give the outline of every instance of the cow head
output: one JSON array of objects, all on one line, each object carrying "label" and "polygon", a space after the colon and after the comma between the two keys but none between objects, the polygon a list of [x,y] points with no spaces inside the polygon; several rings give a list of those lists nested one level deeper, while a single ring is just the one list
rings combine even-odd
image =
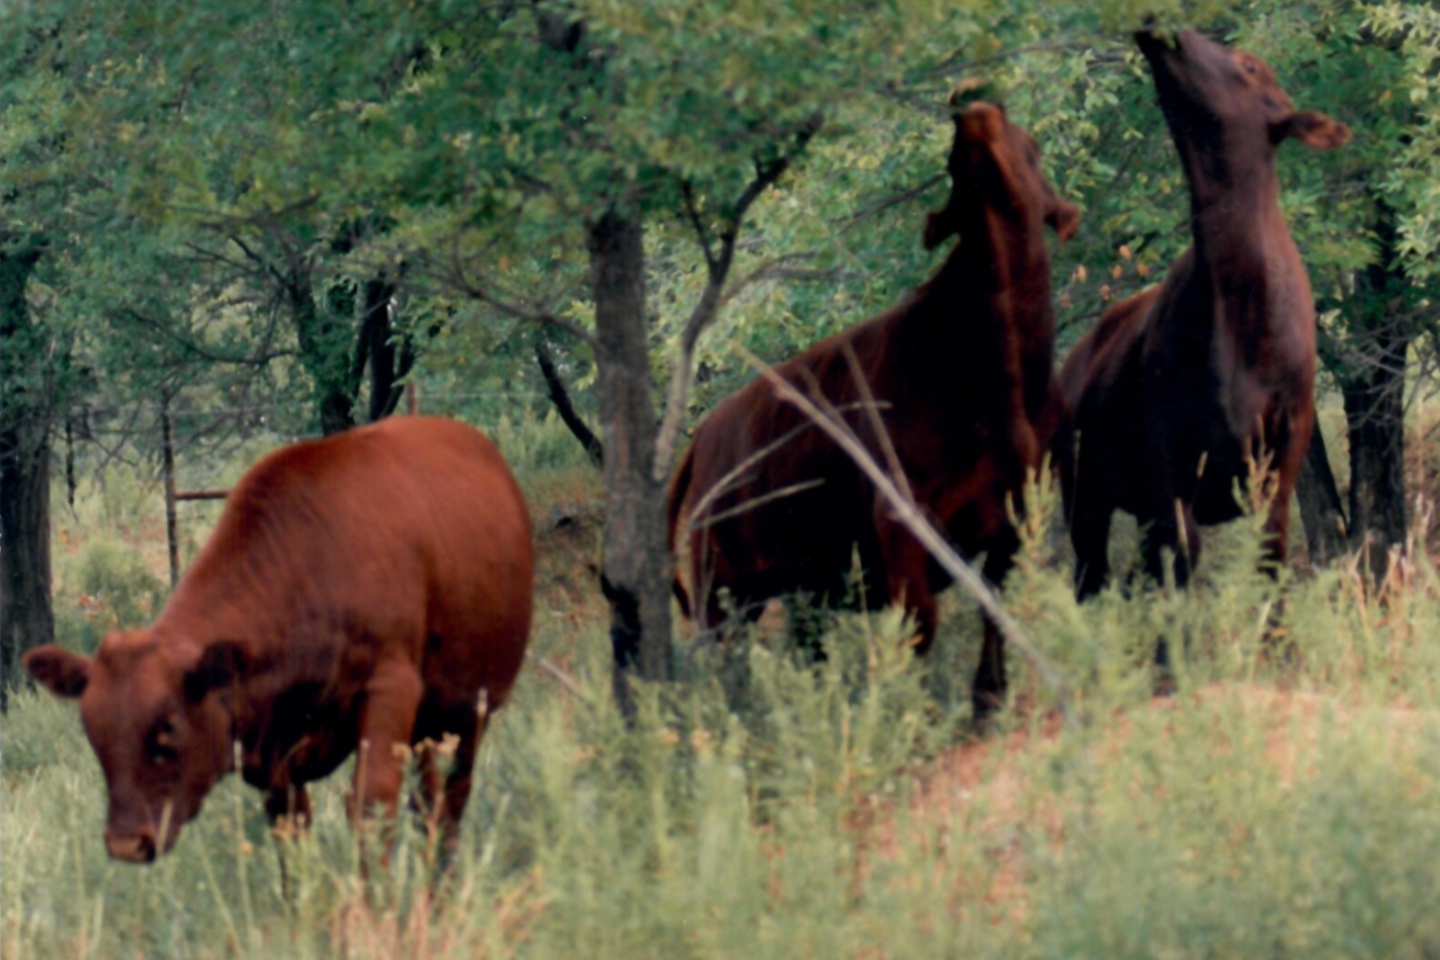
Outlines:
[{"label": "cow head", "polygon": [[181,826],[195,816],[213,783],[231,768],[232,711],[225,692],[238,680],[246,660],[238,644],[159,644],[144,630],[109,635],[93,659],[49,644],[24,655],[23,665],[39,683],[61,698],[78,699],[83,725],[100,762],[107,783],[108,809],[105,843],[112,858],[147,863],[173,846]]},{"label": "cow head", "polygon": [[977,223],[988,208],[1037,231],[1041,222],[1048,223],[1064,241],[1078,229],[1079,211],[1072,205],[1059,199],[1039,168],[1039,148],[1029,133],[1009,122],[1002,107],[983,101],[960,104],[961,90],[951,95],[956,134],[948,164],[952,188],[945,208],[928,215],[924,235],[926,249],[933,249],[949,237],[962,232],[967,224]]},{"label": "cow head", "polygon": [[[1137,44],[1152,67],[1160,103],[1179,148],[1191,166],[1198,159],[1204,169],[1229,160],[1243,162],[1271,155],[1276,146],[1290,136],[1317,150],[1343,146],[1351,138],[1348,127],[1316,111],[1296,111],[1268,65],[1254,55],[1215,42],[1194,31],[1182,31],[1171,41],[1151,31],[1136,34]],[[1201,157],[1198,152],[1224,150],[1234,156]]]}]

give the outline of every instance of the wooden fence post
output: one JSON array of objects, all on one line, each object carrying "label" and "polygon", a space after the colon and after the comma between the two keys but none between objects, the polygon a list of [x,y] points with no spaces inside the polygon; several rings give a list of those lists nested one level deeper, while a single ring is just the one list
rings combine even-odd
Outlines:
[{"label": "wooden fence post", "polygon": [[172,590],[178,585],[179,573],[179,557],[176,502],[175,468],[172,427],[168,402],[161,407],[163,474],[170,579]]}]

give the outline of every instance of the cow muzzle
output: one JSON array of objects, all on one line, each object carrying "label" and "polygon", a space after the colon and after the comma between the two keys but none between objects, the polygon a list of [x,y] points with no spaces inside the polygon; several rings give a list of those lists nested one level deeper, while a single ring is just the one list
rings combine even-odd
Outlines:
[{"label": "cow muzzle", "polygon": [[138,832],[121,835],[106,829],[105,834],[105,845],[111,858],[134,863],[150,863],[156,859],[158,848],[155,831],[146,827]]}]

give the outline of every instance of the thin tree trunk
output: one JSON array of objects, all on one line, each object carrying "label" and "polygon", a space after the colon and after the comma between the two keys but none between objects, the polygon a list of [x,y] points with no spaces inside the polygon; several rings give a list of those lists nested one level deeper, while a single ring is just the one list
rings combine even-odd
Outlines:
[{"label": "thin tree trunk", "polygon": [[44,247],[39,237],[26,241],[0,231],[0,350],[4,353],[0,401],[0,709],[6,704],[8,686],[15,681],[18,658],[27,648],[54,641],[54,620],[51,597],[50,508],[50,400],[34,387],[37,370],[45,364],[29,316],[25,293],[28,280]]},{"label": "thin tree trunk", "polygon": [[1352,377],[1343,387],[1350,451],[1350,538],[1353,549],[1368,546],[1371,573],[1378,578],[1385,576],[1390,546],[1404,544],[1407,527],[1404,480],[1404,419],[1403,390],[1407,339],[1383,330],[1376,331],[1368,369]]},{"label": "thin tree trunk", "polygon": [[1309,558],[1312,566],[1326,565],[1347,549],[1347,524],[1342,501],[1330,462],[1323,435],[1318,420],[1314,425],[1306,459],[1302,464],[1296,489],[1296,495],[1306,536]]},{"label": "thin tree trunk", "polygon": [[332,290],[328,310],[322,309],[315,299],[310,277],[304,272],[292,275],[287,286],[290,310],[300,348],[300,360],[312,382],[314,400],[323,434],[327,436],[348,430],[355,425],[354,403],[360,374],[352,373],[349,353],[350,339],[349,327],[340,325],[332,312],[343,305],[343,297]]},{"label": "thin tree trunk", "polygon": [[408,371],[400,369],[398,353],[394,341],[394,327],[392,320],[391,302],[396,290],[395,285],[382,278],[375,278],[366,283],[364,293],[364,310],[360,335],[368,344],[362,351],[368,354],[370,370],[369,422],[375,422],[392,414],[397,407],[402,393],[397,381]]},{"label": "thin tree trunk", "polygon": [[606,506],[602,584],[613,613],[611,631],[617,699],[624,709],[629,702],[626,675],[633,673],[647,680],[663,680],[672,677],[670,602],[670,553],[667,545],[663,483],[652,475],[657,425],[647,347],[648,325],[645,306],[643,223],[613,209],[587,228],[596,314],[598,385],[603,433]]},{"label": "thin tree trunk", "polygon": [[51,559],[49,518],[50,498],[50,461],[48,444],[25,429],[0,431],[0,628],[0,709],[6,702],[6,689],[17,677],[18,658],[26,649],[54,641],[54,620],[51,596]]},{"label": "thin tree trunk", "polygon": [[1384,204],[1374,229],[1380,244],[1379,260],[1356,274],[1356,302],[1361,311],[1352,334],[1357,356],[1341,381],[1350,450],[1350,546],[1367,550],[1371,574],[1378,580],[1386,574],[1390,547],[1404,543],[1407,529],[1404,476],[1404,389],[1408,350],[1414,332],[1400,310],[1408,284],[1404,277],[1391,271],[1397,239],[1396,214]]},{"label": "thin tree trunk", "polygon": [[65,447],[64,472],[66,488],[67,503],[71,510],[74,511],[77,485],[75,466],[73,418],[67,417],[65,423]]}]

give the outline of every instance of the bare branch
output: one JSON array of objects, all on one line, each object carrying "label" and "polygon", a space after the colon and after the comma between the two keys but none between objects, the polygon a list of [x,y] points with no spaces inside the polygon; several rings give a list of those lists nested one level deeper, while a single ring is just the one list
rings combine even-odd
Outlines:
[{"label": "bare branch", "polygon": [[155,331],[188,353],[203,360],[216,363],[240,366],[261,367],[279,358],[297,356],[296,352],[288,349],[278,349],[264,350],[252,355],[229,354],[215,350],[189,337],[182,335],[163,322],[131,307],[123,307],[116,311],[118,315],[128,317],[131,321]]},{"label": "bare branch", "polygon": [[504,315],[528,322],[553,325],[566,331],[595,350],[599,350],[599,344],[589,331],[569,320],[551,312],[542,310],[534,310],[497,298],[484,289],[470,282],[459,254],[459,234],[453,237],[449,273],[446,279],[455,288],[471,298],[486,304]]},{"label": "bare branch", "polygon": [[723,307],[752,285],[770,280],[786,280],[800,282],[832,282],[840,279],[844,272],[842,268],[818,269],[802,269],[786,267],[785,264],[816,258],[816,253],[791,253],[774,258],[761,265],[729,285],[721,297],[719,305]]},{"label": "bare branch", "polygon": [[603,443],[575,409],[565,385],[548,350],[543,342],[536,342],[534,351],[542,376],[546,383],[549,397],[563,421],[585,450],[592,464],[598,469],[603,467]]},{"label": "bare branch", "polygon": [[840,231],[845,232],[895,207],[908,202],[922,195],[947,178],[948,173],[942,173],[931,177],[914,186],[888,196],[851,216],[840,227]]},{"label": "bare branch", "polygon": [[795,406],[850,456],[894,510],[894,515],[953,579],[975,598],[1006,641],[1025,657],[1044,685],[1050,690],[1067,722],[1073,719],[1065,683],[1058,672],[1028,639],[1000,603],[998,598],[983,576],[962,558],[877,463],[854,432],[846,425],[836,409],[822,397],[807,398],[771,368],[741,349],[742,354],[774,388],[781,399]]},{"label": "bare branch", "polygon": [[702,529],[752,511],[766,504],[816,488],[824,484],[824,480],[818,478],[785,486],[749,500],[729,509],[713,514],[699,522],[692,521],[687,525],[693,529]]},{"label": "bare branch", "polygon": [[[721,496],[738,485],[746,479],[745,474],[753,467],[803,432],[813,429],[814,425],[807,420],[798,425],[744,459],[721,477],[699,498],[689,514],[682,539],[688,541],[695,528],[711,525],[717,518],[712,518],[702,522],[696,520]],[[716,516],[734,516],[758,505],[753,501],[747,501],[744,510],[733,509]],[[837,408],[837,412],[848,412],[859,407],[861,404],[844,404]],[[801,492],[790,489],[790,493]],[[889,405],[881,404],[882,408]]]},{"label": "bare branch", "polygon": [[554,678],[571,694],[582,699],[586,699],[584,690],[576,680],[566,671],[561,668],[549,658],[536,656],[533,652],[527,652],[527,657],[535,666],[549,674]]},{"label": "bare branch", "polygon": [[851,343],[846,341],[843,346],[843,351],[855,385],[861,396],[862,403],[873,430],[881,446],[889,468],[898,488],[906,501],[913,504],[915,499],[888,432],[882,421],[871,390]]},{"label": "bare branch", "polygon": [[709,273],[712,277],[717,268],[717,263],[713,252],[709,231],[701,219],[696,205],[691,183],[687,180],[681,183],[681,190],[687,216],[695,232],[697,241],[702,251]]},{"label": "bare branch", "polygon": [[761,195],[783,175],[796,155],[802,151],[823,123],[823,114],[815,112],[794,132],[794,144],[788,153],[766,161],[756,160],[756,174],[736,201],[729,221],[720,234],[720,253],[713,256],[686,184],[687,206],[702,242],[708,269],[707,284],[680,335],[679,353],[674,362],[664,413],[656,441],[653,475],[656,480],[665,480],[673,466],[675,447],[688,402],[696,345],[700,336],[717,318],[726,281],[733,262],[736,243],[746,212]]}]

